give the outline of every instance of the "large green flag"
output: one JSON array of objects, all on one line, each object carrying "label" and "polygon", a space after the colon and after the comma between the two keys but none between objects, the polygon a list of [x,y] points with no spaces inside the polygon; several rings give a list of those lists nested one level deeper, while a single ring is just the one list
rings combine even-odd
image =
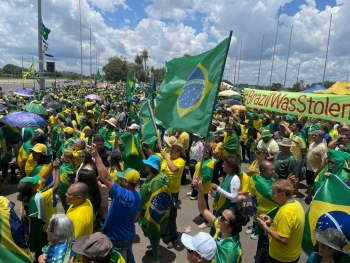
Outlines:
[{"label": "large green flag", "polygon": [[124,164],[125,168],[132,168],[138,171],[143,171],[145,170],[145,166],[142,160],[144,159],[143,153],[141,149],[140,139],[138,133],[133,134],[129,132],[124,132],[119,135],[119,139],[121,139],[123,143],[122,148],[122,152],[124,159]]},{"label": "large green flag", "polygon": [[42,22],[41,26],[41,30],[42,36],[44,40],[48,40],[48,36],[50,33],[51,32],[50,29],[46,28],[43,22]]},{"label": "large green flag", "polygon": [[130,100],[132,97],[133,93],[133,89],[134,81],[130,73],[128,71],[127,76],[127,80],[125,85],[127,97],[127,101],[131,101]]},{"label": "large green flag", "polygon": [[154,96],[156,89],[156,85],[155,80],[153,80],[153,84],[147,97],[147,100],[149,100],[152,108],[153,109],[155,108],[154,97]]},{"label": "large green flag", "polygon": [[97,75],[97,76],[100,82],[104,82],[104,79],[100,73],[99,69],[98,68]]},{"label": "large green flag", "polygon": [[[309,255],[313,252],[314,245],[317,244],[312,232],[317,228],[318,229],[324,230],[328,228],[332,228],[336,229],[344,235],[350,241],[350,189],[349,185],[345,183],[336,175],[332,174],[325,182],[316,193],[307,213],[306,212],[304,234],[302,244],[302,248],[305,253]],[[350,262],[349,256],[343,257],[342,262]],[[349,251],[350,249],[350,242],[343,248]]]},{"label": "large green flag", "polygon": [[201,136],[207,136],[213,112],[225,65],[227,55],[229,48],[232,32],[229,37],[224,40],[211,50],[197,56],[177,58],[173,59],[166,64],[166,72],[164,76],[164,80],[157,96],[157,105],[155,114],[156,118],[160,120],[166,128],[172,128],[187,132],[199,134]]}]

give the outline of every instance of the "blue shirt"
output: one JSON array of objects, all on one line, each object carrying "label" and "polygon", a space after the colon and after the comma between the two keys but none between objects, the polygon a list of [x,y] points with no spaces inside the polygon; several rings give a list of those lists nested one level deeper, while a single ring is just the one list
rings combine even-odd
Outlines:
[{"label": "blue shirt", "polygon": [[103,234],[105,234],[110,240],[115,241],[127,241],[134,237],[136,232],[135,227],[134,220],[136,215],[141,209],[141,196],[139,192],[135,190],[128,190],[122,187],[115,183],[110,190],[110,194],[113,198],[113,200],[107,214],[103,230]]}]

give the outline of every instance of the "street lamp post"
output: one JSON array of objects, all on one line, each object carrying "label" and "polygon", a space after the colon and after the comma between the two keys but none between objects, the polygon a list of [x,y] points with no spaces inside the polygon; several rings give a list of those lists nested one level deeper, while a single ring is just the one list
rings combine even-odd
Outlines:
[{"label": "street lamp post", "polygon": [[80,53],[81,59],[81,72],[80,81],[80,85],[82,84],[83,74],[83,64],[82,49],[82,31],[81,16],[81,1],[79,0],[79,5],[80,21],[80,51],[81,55]]}]

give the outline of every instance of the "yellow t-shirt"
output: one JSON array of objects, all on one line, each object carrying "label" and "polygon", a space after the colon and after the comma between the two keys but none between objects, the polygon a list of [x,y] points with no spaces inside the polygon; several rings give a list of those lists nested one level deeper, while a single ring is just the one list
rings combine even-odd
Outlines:
[{"label": "yellow t-shirt", "polygon": [[333,130],[329,131],[329,134],[331,138],[330,141],[333,141],[338,134],[338,130],[336,129],[331,129]]},{"label": "yellow t-shirt", "polygon": [[48,226],[49,226],[49,222],[53,214],[57,213],[57,207],[53,207],[53,194],[52,187],[44,192],[41,192],[41,194],[43,198],[45,210],[46,216],[47,221],[44,227],[45,232]]},{"label": "yellow t-shirt", "polygon": [[214,151],[215,155],[215,157],[220,158],[218,157],[223,157],[223,153],[224,151],[219,148],[222,146],[222,142],[219,142],[219,144],[218,142]]},{"label": "yellow t-shirt", "polygon": [[[175,166],[176,166],[180,169],[176,172],[172,172],[169,168],[166,161],[161,154],[157,153],[156,155],[161,158],[161,171],[168,177],[169,181],[169,189],[171,193],[177,193],[180,191],[182,174],[185,167],[185,161],[180,157],[176,159],[171,159]],[[170,155],[168,153],[168,155],[170,159]]]},{"label": "yellow t-shirt", "polygon": [[80,153],[84,150],[80,150],[76,151],[78,150],[73,150],[72,154],[73,154],[75,161],[75,168],[78,169],[80,167],[81,163],[79,153]]},{"label": "yellow t-shirt", "polygon": [[48,126],[47,126],[49,131],[51,131],[52,127],[56,125],[57,123],[55,117],[52,115],[51,115],[48,120]]},{"label": "yellow t-shirt", "polygon": [[[259,164],[257,160],[253,161],[253,163],[249,166],[248,170],[252,171],[257,168],[259,168]],[[260,175],[260,171],[259,173],[255,172],[255,174]]]},{"label": "yellow t-shirt", "polygon": [[249,127],[247,127],[244,125],[240,125],[241,129],[241,134],[240,139],[242,142],[246,142],[248,138],[248,131]]},{"label": "yellow t-shirt", "polygon": [[195,167],[195,172],[193,176],[193,179],[199,177],[203,179],[203,185],[202,183],[203,188],[203,192],[204,194],[208,194],[210,192],[211,184],[212,177],[214,168],[215,162],[212,158],[205,166],[206,167],[202,167],[202,174],[199,175],[200,166],[202,162],[197,162],[196,166]]},{"label": "yellow t-shirt", "polygon": [[291,132],[290,137],[294,142],[295,146],[292,146],[291,148],[291,152],[293,155],[296,161],[302,161],[302,154],[301,149],[306,148],[306,144],[304,140],[298,136],[294,136],[293,132],[292,134]]},{"label": "yellow t-shirt", "polygon": [[304,210],[299,202],[294,200],[280,207],[271,226],[271,229],[277,232],[280,237],[289,238],[288,245],[284,245],[280,243],[274,239],[269,235],[269,255],[275,259],[282,262],[290,262],[294,261],[300,257],[301,253],[301,245],[303,236],[305,220]]},{"label": "yellow t-shirt", "polygon": [[90,235],[93,233],[94,217],[93,208],[91,202],[87,199],[84,203],[76,207],[74,207],[71,205],[67,211],[66,215],[72,220],[74,227],[74,232],[75,240],[77,240],[81,237],[86,235]]},{"label": "yellow t-shirt", "polygon": [[189,134],[186,132],[182,132],[179,137],[178,141],[183,145],[184,150],[187,150],[189,147]]},{"label": "yellow t-shirt", "polygon": [[255,120],[254,118],[253,123],[253,127],[258,130],[262,127],[262,120],[261,119]]},{"label": "yellow t-shirt", "polygon": [[239,177],[241,183],[240,188],[240,192],[243,192],[250,193],[251,187],[251,181],[252,179],[244,172],[240,174]]}]

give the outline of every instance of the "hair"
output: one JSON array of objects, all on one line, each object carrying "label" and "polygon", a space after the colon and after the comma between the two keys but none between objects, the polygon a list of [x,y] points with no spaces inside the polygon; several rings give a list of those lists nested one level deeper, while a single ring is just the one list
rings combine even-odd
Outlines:
[{"label": "hair", "polygon": [[240,162],[237,156],[230,154],[223,158],[223,161],[227,163],[227,165],[231,168],[233,173],[238,175],[240,172]]},{"label": "hair", "polygon": [[325,134],[323,130],[315,130],[315,131],[311,133],[319,136],[322,137],[325,135]]},{"label": "hair", "polygon": [[98,135],[96,135],[93,140],[94,144],[96,142],[103,142],[104,144],[104,140],[102,136]]},{"label": "hair", "polygon": [[213,154],[213,150],[210,146],[209,143],[206,148],[206,151],[210,152],[209,153],[209,158],[212,158]]},{"label": "hair", "polygon": [[36,136],[35,134],[32,138],[33,142],[44,144],[45,143],[45,139],[44,135],[38,134]]},{"label": "hair", "polygon": [[112,158],[113,155],[111,155],[111,167],[112,167],[116,166],[118,171],[122,171],[122,169],[120,165],[119,161]]},{"label": "hair", "polygon": [[286,197],[291,198],[293,195],[294,188],[292,184],[287,180],[281,179],[279,179],[277,180],[271,184],[271,187],[276,189],[278,193],[284,192],[282,193],[284,193]]},{"label": "hair", "polygon": [[70,218],[69,218],[64,214],[53,214],[50,220],[49,226],[53,234],[59,243],[66,243],[71,244],[74,240],[74,227],[73,223]]},{"label": "hair", "polygon": [[234,236],[239,235],[239,234],[242,230],[242,226],[245,226],[250,220],[250,218],[241,213],[238,209],[230,207],[229,209],[232,214],[232,216],[228,221],[229,225],[232,229],[232,236]]},{"label": "hair", "polygon": [[77,176],[79,182],[86,184],[88,189],[87,188],[87,193],[86,197],[91,201],[93,208],[93,209],[96,213],[99,208],[101,203],[101,198],[99,190],[99,187],[97,182],[95,173],[91,170],[87,169],[80,169]]},{"label": "hair", "polygon": [[75,142],[80,148],[85,149],[86,145],[85,141],[83,139],[79,138],[78,137],[75,141]]},{"label": "hair", "polygon": [[63,155],[65,159],[67,162],[68,163],[72,166],[75,167],[75,160],[74,155],[70,152],[64,152]]},{"label": "hair", "polygon": [[329,132],[329,130],[327,126],[322,126],[318,129],[324,131],[325,134],[328,134]]},{"label": "hair", "polygon": [[257,135],[258,131],[253,127],[249,127],[248,130],[248,135],[252,135],[255,140],[257,139]]},{"label": "hair", "polygon": [[300,121],[296,121],[298,122],[295,122],[296,127],[300,130],[299,131],[303,129],[303,125]]},{"label": "hair", "polygon": [[83,163],[83,166],[89,164],[93,167],[94,173],[96,170],[96,165],[92,158],[91,154],[85,150],[83,151],[85,155],[84,157],[85,159]]},{"label": "hair", "polygon": [[232,124],[228,123],[226,123],[225,125],[225,129],[227,127],[233,127]]},{"label": "hair", "polygon": [[[333,260],[336,262],[340,262],[342,260],[342,256],[346,254],[345,253],[338,251],[337,252],[333,254]],[[317,252],[319,252],[319,242],[317,241],[314,247],[314,251]]]}]

